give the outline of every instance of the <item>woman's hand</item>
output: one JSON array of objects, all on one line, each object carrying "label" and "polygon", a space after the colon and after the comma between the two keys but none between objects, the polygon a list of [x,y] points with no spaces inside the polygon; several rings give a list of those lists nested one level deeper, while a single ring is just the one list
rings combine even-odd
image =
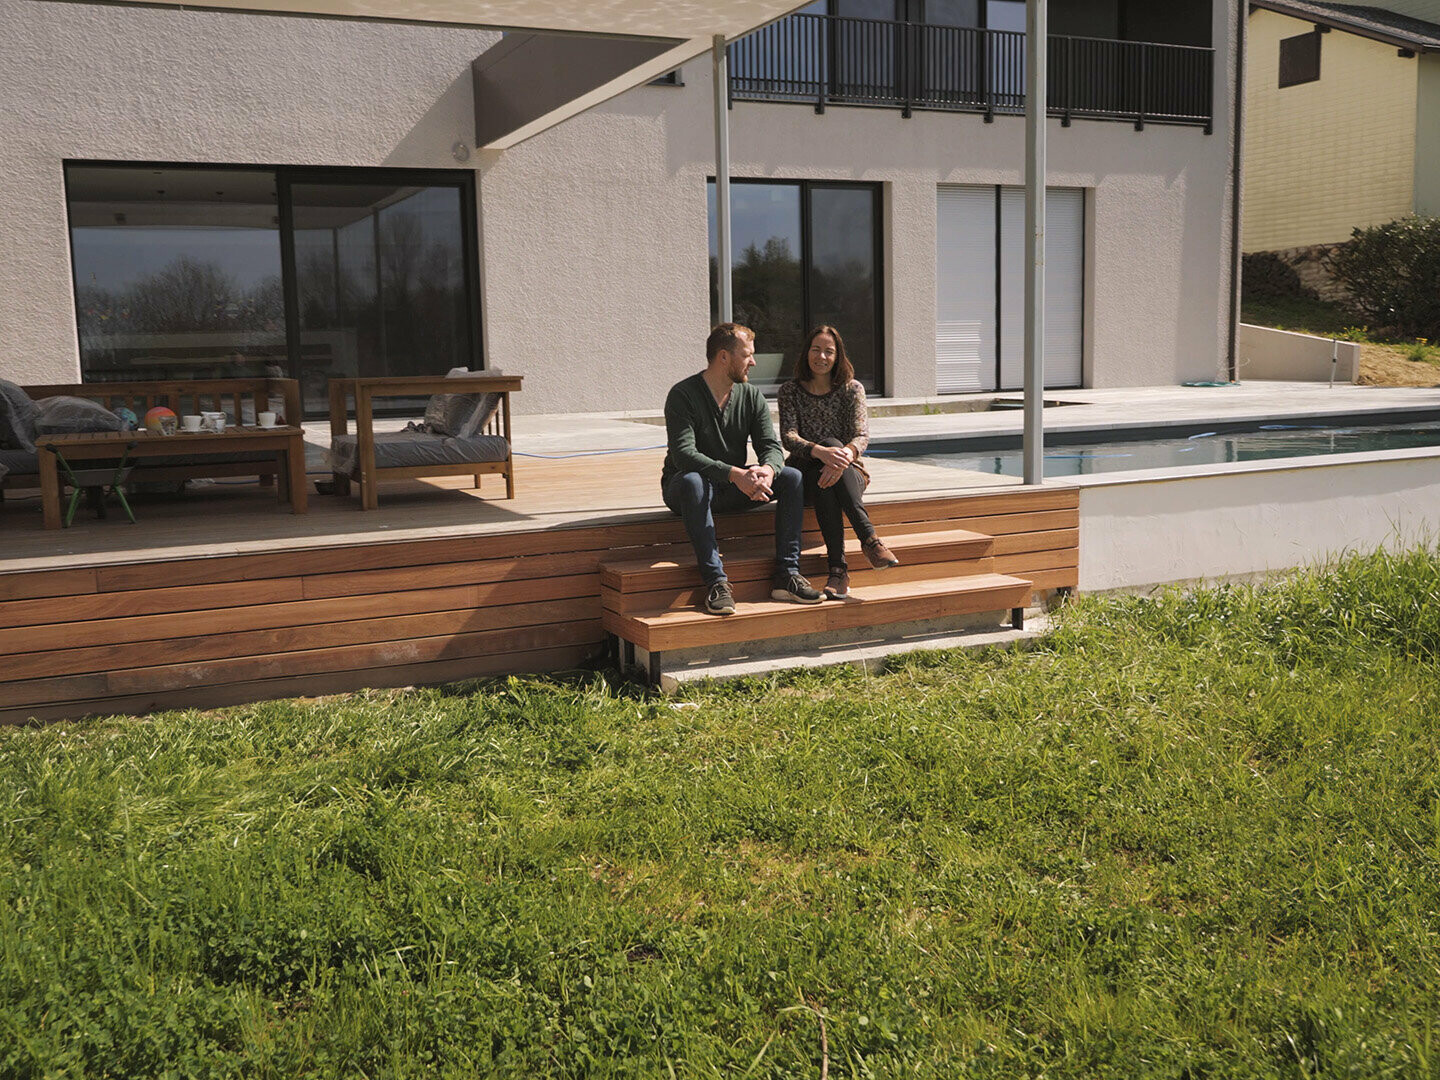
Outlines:
[{"label": "woman's hand", "polygon": [[[820,462],[827,470],[834,469],[842,472],[852,464],[855,459],[853,453],[849,447],[831,447],[817,444],[811,447],[811,455],[813,459]],[[824,483],[820,486],[830,486]]]},{"label": "woman's hand", "polygon": [[822,470],[816,482],[821,489],[830,487],[839,481],[844,474],[848,466],[840,467],[827,465]]}]

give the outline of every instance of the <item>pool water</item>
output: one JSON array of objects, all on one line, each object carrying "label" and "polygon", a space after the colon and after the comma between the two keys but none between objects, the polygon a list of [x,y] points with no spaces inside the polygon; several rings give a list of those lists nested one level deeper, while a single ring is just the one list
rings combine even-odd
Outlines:
[{"label": "pool water", "polygon": [[[1046,446],[1044,453],[1044,472],[1047,477],[1089,475],[1181,466],[1213,464],[1440,446],[1440,422],[1419,423],[1348,427],[1268,424],[1251,431],[1218,433],[1204,432],[1185,437]],[[892,443],[872,448],[870,452],[912,462],[995,475],[1023,476],[1021,448],[976,451],[961,440]]]}]

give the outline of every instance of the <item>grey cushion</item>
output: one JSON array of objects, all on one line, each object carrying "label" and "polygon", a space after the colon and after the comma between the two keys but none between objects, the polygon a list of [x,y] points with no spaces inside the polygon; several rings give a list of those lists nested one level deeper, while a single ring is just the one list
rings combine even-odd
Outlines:
[{"label": "grey cushion", "polygon": [[0,448],[0,466],[6,469],[9,473],[28,475],[34,475],[38,473],[38,451],[32,450],[28,451],[19,449]]},{"label": "grey cushion", "polygon": [[[465,439],[472,438],[482,431],[498,407],[501,395],[497,392],[481,392],[470,394],[445,394],[431,396],[422,427],[431,434],[450,435]],[[503,374],[497,369],[473,373],[463,368],[453,368],[446,377],[458,378],[473,374],[477,376]]]},{"label": "grey cushion", "polygon": [[8,380],[0,379],[0,447],[24,451],[31,453],[35,451],[34,434],[34,424],[40,410],[19,385]]},{"label": "grey cushion", "polygon": [[[375,434],[375,455],[377,468],[486,463],[506,460],[509,454],[508,444],[502,436],[480,435],[467,439],[415,431],[383,432]],[[357,443],[355,435],[333,435],[330,453],[333,472],[354,476],[357,472]]]},{"label": "grey cushion", "polygon": [[474,438],[480,434],[496,411],[502,396],[500,392],[488,392],[478,395],[478,402],[459,430],[458,436],[465,439]]},{"label": "grey cushion", "polygon": [[[478,405],[481,394],[433,394],[428,403],[422,426],[424,430],[432,434],[452,436],[460,435],[463,427]],[[469,374],[469,368],[457,367],[448,370],[446,378],[461,377]]]},{"label": "grey cushion", "polygon": [[39,401],[39,414],[35,420],[35,435],[52,435],[91,432],[120,431],[124,429],[124,421],[103,405],[85,398],[66,396],[56,396]]}]

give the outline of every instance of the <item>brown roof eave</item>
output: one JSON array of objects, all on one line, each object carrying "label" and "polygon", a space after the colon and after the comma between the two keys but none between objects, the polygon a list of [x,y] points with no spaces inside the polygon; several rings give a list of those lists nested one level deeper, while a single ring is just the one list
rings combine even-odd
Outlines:
[{"label": "brown roof eave", "polygon": [[1264,9],[1319,26],[1323,26],[1349,33],[1414,53],[1440,53],[1440,46],[1428,39],[1420,38],[1397,31],[1388,31],[1372,25],[1358,23],[1333,14],[1318,11],[1281,0],[1250,0],[1249,7],[1251,11],[1257,8]]}]

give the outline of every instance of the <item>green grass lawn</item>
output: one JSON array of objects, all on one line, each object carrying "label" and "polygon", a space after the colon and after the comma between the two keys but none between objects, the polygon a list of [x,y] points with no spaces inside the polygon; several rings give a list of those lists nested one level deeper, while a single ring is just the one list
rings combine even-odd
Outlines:
[{"label": "green grass lawn", "polygon": [[3,888],[0,910],[0,1076],[473,1077],[973,1077],[1440,1077],[1440,552],[1361,558],[1271,587],[1077,602],[1054,633],[1027,652],[914,655],[878,677],[837,669],[651,698],[593,676],[372,694],[8,731],[0,736]]}]

